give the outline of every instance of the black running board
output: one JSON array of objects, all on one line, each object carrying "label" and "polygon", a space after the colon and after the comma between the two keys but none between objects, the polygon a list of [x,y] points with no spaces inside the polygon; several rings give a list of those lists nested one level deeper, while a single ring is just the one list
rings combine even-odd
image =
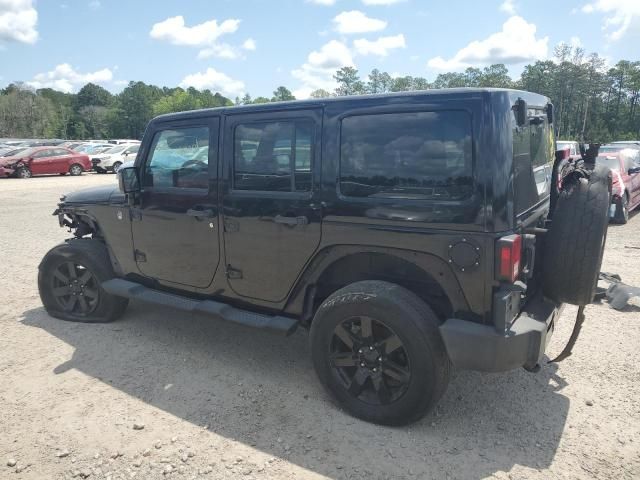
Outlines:
[{"label": "black running board", "polygon": [[107,293],[114,295],[153,304],[169,307],[183,311],[207,315],[231,322],[246,326],[268,330],[289,335],[295,331],[298,323],[295,319],[276,315],[264,315],[247,311],[219,302],[211,300],[196,300],[152,289],[131,281],[120,279],[112,279],[100,284]]}]

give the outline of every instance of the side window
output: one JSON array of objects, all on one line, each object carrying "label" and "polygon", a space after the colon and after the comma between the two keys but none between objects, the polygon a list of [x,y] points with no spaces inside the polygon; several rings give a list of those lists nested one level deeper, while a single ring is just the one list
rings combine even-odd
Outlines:
[{"label": "side window", "polygon": [[53,156],[52,150],[41,150],[34,155],[33,158],[44,158]]},{"label": "side window", "polygon": [[354,197],[460,200],[472,195],[473,185],[472,138],[470,114],[460,111],[423,112],[378,114],[347,117],[341,123],[340,191],[344,195]]},{"label": "side window", "polygon": [[64,149],[55,149],[54,152],[55,156],[62,156],[71,154],[66,150]]},{"label": "side window", "polygon": [[234,158],[233,189],[240,190],[291,192],[307,192],[311,190],[312,139],[313,131],[313,123],[308,120],[240,124],[234,128]]},{"label": "side window", "polygon": [[154,137],[144,174],[143,185],[149,187],[163,187],[192,188],[208,189],[209,185],[208,163],[209,153],[209,127],[189,127],[164,130],[157,132]]}]

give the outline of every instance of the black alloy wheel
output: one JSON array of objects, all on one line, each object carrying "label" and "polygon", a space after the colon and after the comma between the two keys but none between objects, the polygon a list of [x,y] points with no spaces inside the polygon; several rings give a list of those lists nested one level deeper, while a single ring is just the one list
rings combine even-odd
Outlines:
[{"label": "black alloy wheel", "polygon": [[407,390],[411,377],[409,357],[401,340],[390,328],[381,321],[367,316],[359,316],[346,319],[335,327],[331,343],[329,358],[335,377],[350,395],[365,403],[372,405],[388,405],[398,400]]},{"label": "black alloy wheel", "polygon": [[60,264],[55,270],[52,277],[53,284],[51,291],[57,303],[64,312],[82,316],[90,315],[96,308],[99,302],[99,284],[96,278],[89,269],[78,263],[69,261]]}]

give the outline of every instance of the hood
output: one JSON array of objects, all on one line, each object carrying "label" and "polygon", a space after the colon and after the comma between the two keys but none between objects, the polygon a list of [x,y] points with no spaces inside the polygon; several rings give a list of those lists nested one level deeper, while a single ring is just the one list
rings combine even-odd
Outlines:
[{"label": "hood", "polygon": [[84,189],[67,194],[63,198],[63,202],[67,204],[72,203],[94,204],[103,203],[112,203],[112,200],[116,200],[118,197],[122,196],[117,186],[101,186],[99,187],[95,187]]},{"label": "hood", "polygon": [[20,161],[24,158],[20,156],[12,156],[10,157],[0,157],[0,166],[4,166],[11,165]]}]

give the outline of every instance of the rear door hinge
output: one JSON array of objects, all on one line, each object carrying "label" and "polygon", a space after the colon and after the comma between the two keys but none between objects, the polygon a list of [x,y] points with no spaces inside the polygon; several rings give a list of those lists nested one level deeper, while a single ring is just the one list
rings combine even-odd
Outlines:
[{"label": "rear door hinge", "polygon": [[242,271],[238,269],[231,267],[231,265],[227,265],[226,272],[227,277],[230,279],[241,279],[243,278]]},{"label": "rear door hinge", "polygon": [[136,249],[134,252],[134,257],[136,262],[138,262],[143,263],[147,261],[146,254]]}]

